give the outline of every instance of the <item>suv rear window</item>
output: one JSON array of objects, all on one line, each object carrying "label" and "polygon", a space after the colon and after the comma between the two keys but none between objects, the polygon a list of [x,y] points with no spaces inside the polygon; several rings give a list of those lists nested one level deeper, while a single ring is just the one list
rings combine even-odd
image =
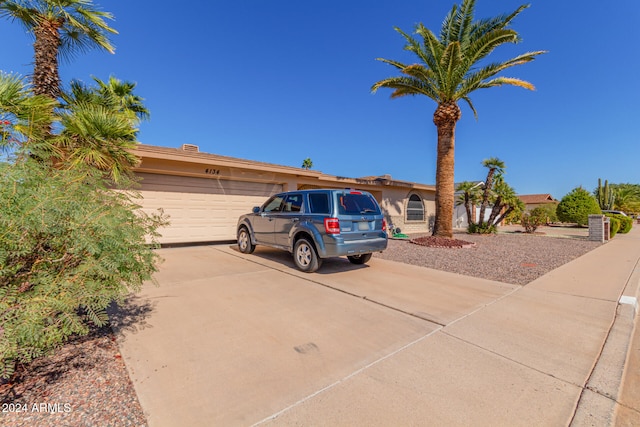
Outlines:
[{"label": "suv rear window", "polygon": [[310,211],[313,213],[326,214],[330,214],[328,194],[324,193],[310,193],[309,196]]},{"label": "suv rear window", "polygon": [[379,214],[380,212],[378,205],[372,196],[359,193],[345,193],[343,194],[338,194],[338,210],[339,214],[351,215],[372,214]]}]

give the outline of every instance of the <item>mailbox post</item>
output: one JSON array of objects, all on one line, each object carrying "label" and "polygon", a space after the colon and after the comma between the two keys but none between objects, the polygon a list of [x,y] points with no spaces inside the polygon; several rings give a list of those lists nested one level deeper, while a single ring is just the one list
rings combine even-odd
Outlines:
[{"label": "mailbox post", "polygon": [[605,242],[610,239],[610,219],[603,215],[597,215],[589,215],[588,221],[589,225],[589,240],[594,241]]}]

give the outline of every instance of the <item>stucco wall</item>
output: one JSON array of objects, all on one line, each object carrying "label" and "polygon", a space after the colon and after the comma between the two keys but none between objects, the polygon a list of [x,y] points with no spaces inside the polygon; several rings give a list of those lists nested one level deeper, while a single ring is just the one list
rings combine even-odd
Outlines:
[{"label": "stucco wall", "polygon": [[[400,228],[402,233],[428,233],[432,229],[435,212],[435,193],[421,190],[409,190],[405,188],[385,188],[382,193],[381,207],[388,223],[392,224],[394,228]],[[408,221],[406,217],[406,211],[409,198],[412,194],[418,195],[422,200],[425,214],[423,220],[419,221]]]}]

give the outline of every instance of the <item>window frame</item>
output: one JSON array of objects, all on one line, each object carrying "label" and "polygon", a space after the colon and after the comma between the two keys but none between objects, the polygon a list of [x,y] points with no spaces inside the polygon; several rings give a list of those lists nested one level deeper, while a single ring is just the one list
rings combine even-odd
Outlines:
[{"label": "window frame", "polygon": [[[419,194],[415,193],[411,193],[407,199],[405,210],[405,222],[425,222],[427,216],[423,198]],[[412,202],[415,203],[420,203],[420,208],[411,206]],[[409,215],[414,216],[418,215],[418,210],[420,213],[420,219],[412,218]],[[413,199],[415,196],[418,200]]]}]

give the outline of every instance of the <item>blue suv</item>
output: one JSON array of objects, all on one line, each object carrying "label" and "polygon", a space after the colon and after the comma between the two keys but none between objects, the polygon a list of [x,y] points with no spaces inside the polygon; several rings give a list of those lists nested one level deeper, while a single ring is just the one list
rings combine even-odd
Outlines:
[{"label": "blue suv", "polygon": [[329,189],[317,189],[295,191],[277,194],[268,199],[261,207],[254,207],[252,213],[241,216],[238,221],[237,230],[238,247],[241,252],[249,254],[253,252],[257,244],[286,250],[292,253],[296,265],[301,271],[314,272],[320,267],[324,258],[342,256],[347,256],[350,262],[357,264],[363,264],[369,261],[373,252],[382,251],[387,247],[386,223],[378,203],[370,193],[364,191]]}]

